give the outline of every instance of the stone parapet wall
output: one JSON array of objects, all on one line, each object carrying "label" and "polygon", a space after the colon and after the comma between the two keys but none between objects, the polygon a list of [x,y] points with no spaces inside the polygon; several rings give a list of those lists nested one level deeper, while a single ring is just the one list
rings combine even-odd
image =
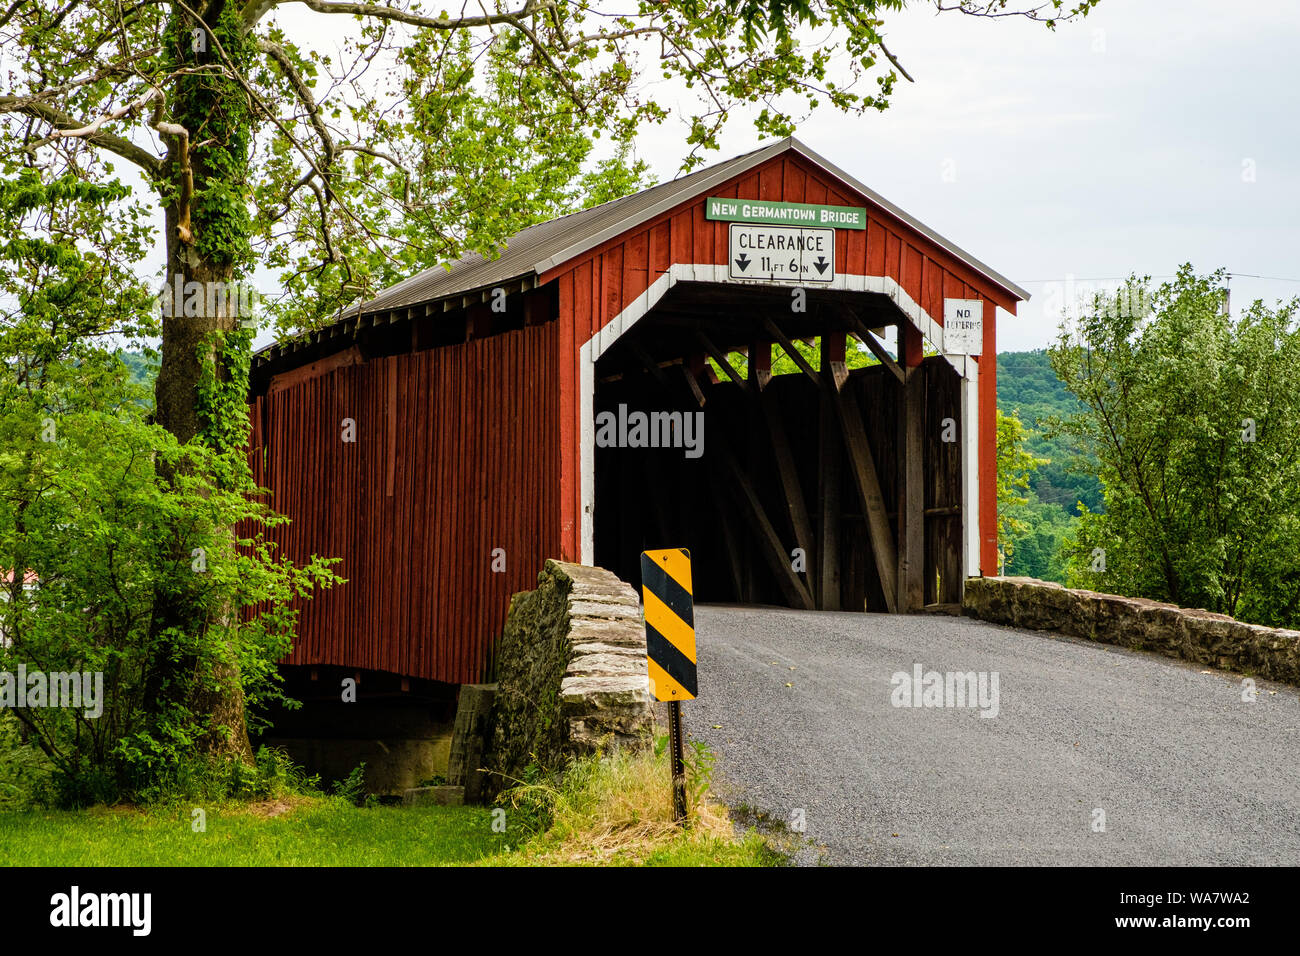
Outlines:
[{"label": "stone parapet wall", "polygon": [[1103,643],[1155,652],[1194,663],[1300,686],[1300,631],[1246,624],[1224,615],[1150,600],[1067,588],[1055,583],[1020,577],[986,577],[967,580],[962,608],[967,615],[999,624],[1058,632]]},{"label": "stone parapet wall", "polygon": [[538,579],[538,589],[513,595],[499,651],[498,684],[493,706],[492,745],[487,764],[492,779],[487,788],[492,794],[520,779],[529,764],[556,770],[568,756],[590,753],[600,746],[640,747],[649,742],[652,723],[643,623],[637,595],[633,588],[605,569],[548,560]]}]

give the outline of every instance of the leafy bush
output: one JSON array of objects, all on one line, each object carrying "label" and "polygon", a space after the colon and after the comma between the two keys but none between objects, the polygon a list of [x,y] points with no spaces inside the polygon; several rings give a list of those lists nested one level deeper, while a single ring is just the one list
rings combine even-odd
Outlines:
[{"label": "leafy bush", "polygon": [[144,350],[159,324],[152,298],[123,264],[88,249],[126,249],[142,234],[127,215],[112,220],[102,209],[126,189],[71,181],[46,185],[22,171],[0,184],[0,235],[23,236],[0,249],[0,405],[0,670],[102,674],[102,713],[88,715],[84,708],[24,707],[12,711],[49,763],[60,802],[68,804],[159,799],[168,791],[262,792],[279,771],[254,759],[246,737],[268,705],[281,699],[276,661],[289,652],[297,618],[296,603],[338,580],[321,558],[296,565],[275,549],[266,532],[285,522],[264,501],[248,469],[246,383],[252,333],[240,329],[205,343],[199,352],[208,374],[195,385],[205,428],[183,445],[151,416],[152,398],[117,355],[124,344]]},{"label": "leafy bush", "polygon": [[11,714],[0,711],[0,812],[27,809],[47,804],[52,799],[50,762],[39,749],[28,744],[22,739],[17,719]]},{"label": "leafy bush", "polygon": [[[1075,536],[1067,544],[1070,584],[1227,613],[1258,624],[1290,626],[1300,625],[1300,299],[1271,308],[1258,300],[1234,318],[1224,307],[1226,278],[1222,271],[1200,277],[1187,265],[1152,294],[1134,277],[1113,301],[1099,296],[1094,312],[1064,331],[1051,356],[1054,367],[1083,409],[1058,424],[1059,430],[1095,452],[1105,493],[1105,514],[1084,510]],[[1114,301],[1150,303],[1139,309],[1112,309]]]},{"label": "leafy bush", "polygon": [[361,762],[358,766],[353,769],[344,780],[336,781],[331,788],[332,795],[340,797],[357,806],[362,806],[366,804],[366,796],[364,788],[365,778],[365,763]]}]

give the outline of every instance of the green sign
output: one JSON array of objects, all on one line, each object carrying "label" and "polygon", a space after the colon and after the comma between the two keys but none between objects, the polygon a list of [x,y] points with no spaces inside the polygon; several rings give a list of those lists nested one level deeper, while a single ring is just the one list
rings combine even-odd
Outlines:
[{"label": "green sign", "polygon": [[719,197],[707,197],[706,202],[706,219],[714,220],[769,224],[796,225],[862,230],[866,228],[866,208],[856,207],[777,202]]}]

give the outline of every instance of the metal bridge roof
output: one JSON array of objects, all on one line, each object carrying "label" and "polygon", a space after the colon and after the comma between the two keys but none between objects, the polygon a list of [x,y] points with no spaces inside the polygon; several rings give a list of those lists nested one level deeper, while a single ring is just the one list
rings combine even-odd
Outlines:
[{"label": "metal bridge roof", "polygon": [[[400,282],[342,315],[345,320],[443,300],[538,276],[667,211],[786,152],[794,152],[846,184],[930,240],[982,276],[1024,301],[1030,294],[949,241],[792,137],[622,198],[528,227],[508,239],[500,256],[491,260],[474,252],[449,265],[432,267]],[[258,351],[260,356],[278,349],[275,344]]]}]

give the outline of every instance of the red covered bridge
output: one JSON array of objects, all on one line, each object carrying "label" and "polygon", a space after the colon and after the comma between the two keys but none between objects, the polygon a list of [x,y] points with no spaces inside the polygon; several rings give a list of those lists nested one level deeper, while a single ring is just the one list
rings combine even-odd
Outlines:
[{"label": "red covered bridge", "polygon": [[[995,315],[1028,295],[792,138],[643,192],[521,231],[492,261],[473,256],[401,282],[330,328],[262,350],[255,358],[251,401],[255,473],[292,524],[279,535],[289,556],[338,555],[347,584],[306,604],[291,665],[337,666],[458,684],[485,679],[511,593],[530,588],[547,556],[604,565],[637,585],[640,550],[683,545],[693,551],[697,599],[898,612],[959,600],[965,576],[996,571]],[[660,448],[606,442],[622,409],[703,423],[701,454],[688,456],[671,429]],[[820,358],[795,374],[771,375],[772,345],[797,355],[792,340],[820,341]],[[850,337],[879,355],[881,364],[848,371],[844,359]],[[879,342],[888,327],[897,328],[897,362]]]}]

